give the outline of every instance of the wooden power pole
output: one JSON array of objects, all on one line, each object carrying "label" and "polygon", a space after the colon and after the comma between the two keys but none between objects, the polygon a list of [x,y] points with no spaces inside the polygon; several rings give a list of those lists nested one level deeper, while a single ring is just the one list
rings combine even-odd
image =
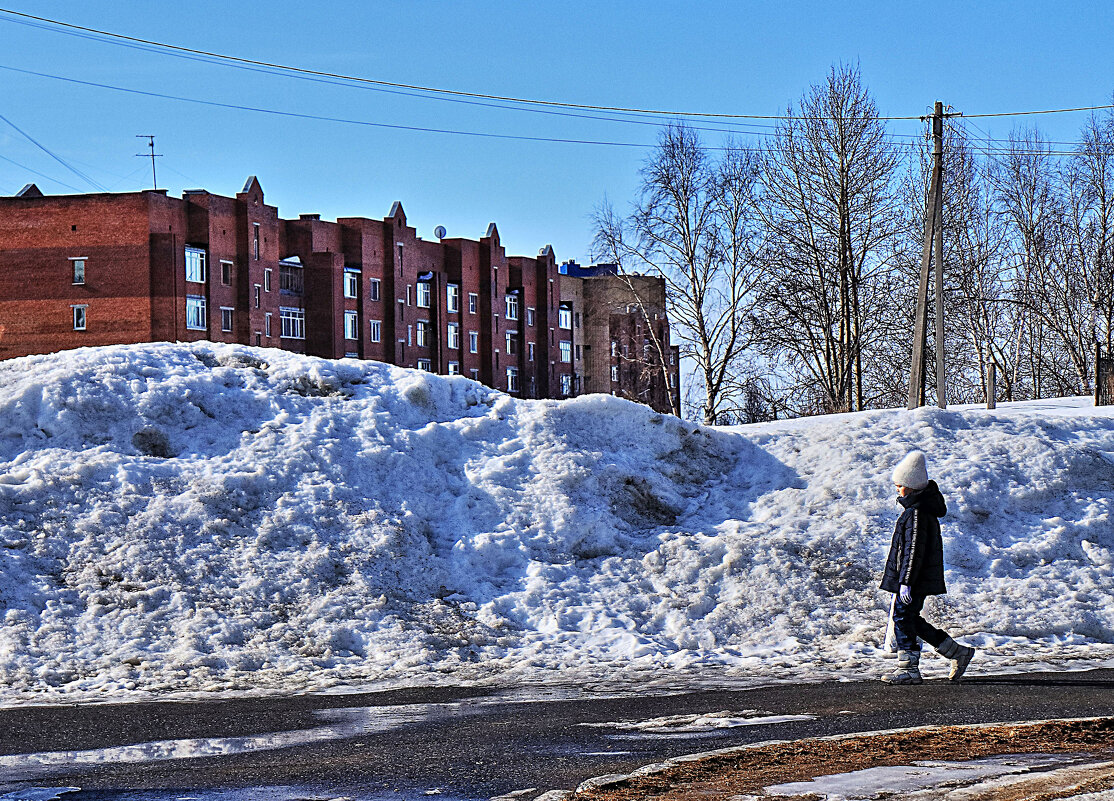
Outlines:
[{"label": "wooden power pole", "polygon": [[908,409],[924,406],[927,366],[926,344],[928,323],[927,309],[930,271],[933,265],[933,254],[935,250],[935,334],[937,402],[940,408],[946,408],[944,356],[943,293],[943,235],[942,228],[943,162],[943,120],[945,116],[942,101],[936,101],[932,117],[933,161],[929,191],[926,200],[925,226],[912,353],[908,399]]}]

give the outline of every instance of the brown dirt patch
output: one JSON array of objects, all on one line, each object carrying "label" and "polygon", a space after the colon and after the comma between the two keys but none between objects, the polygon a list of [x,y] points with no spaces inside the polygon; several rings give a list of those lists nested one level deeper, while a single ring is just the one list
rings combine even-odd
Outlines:
[{"label": "brown dirt patch", "polygon": [[[625,779],[605,786],[575,793],[574,798],[595,801],[709,801],[746,793],[761,795],[764,787],[789,782],[807,781],[818,776],[855,771],[873,767],[907,765],[916,760],[961,760],[1019,753],[1091,753],[1108,758],[1114,757],[1114,717],[1089,720],[1063,721],[985,726],[960,726],[904,731],[878,735],[858,735],[775,743],[706,756],[694,761],[675,764],[658,773]],[[1114,777],[1106,777],[1087,791],[1114,788]]]}]

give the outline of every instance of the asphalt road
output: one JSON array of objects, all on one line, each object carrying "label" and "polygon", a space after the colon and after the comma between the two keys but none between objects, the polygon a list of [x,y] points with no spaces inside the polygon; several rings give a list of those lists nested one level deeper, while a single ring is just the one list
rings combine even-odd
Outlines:
[{"label": "asphalt road", "polygon": [[[57,706],[0,709],[0,800],[33,786],[82,788],[64,801],[148,800],[194,798],[416,798],[477,799],[533,788],[527,799],[551,789],[572,789],[589,777],[631,770],[673,756],[754,742],[917,726],[1114,715],[1114,669],[1079,673],[1009,675],[973,678],[959,685],[937,680],[915,687],[890,687],[879,682],[817,684],[620,697],[581,695],[572,700],[517,700],[504,690],[416,689],[367,694],[216,701]],[[596,724],[718,712],[811,716],[815,719],[725,729],[710,733],[646,734]],[[128,745],[188,741],[145,750],[178,750],[176,757],[131,761],[142,749],[120,750]],[[218,756],[188,757],[194,747],[233,752]],[[14,756],[51,752],[87,752],[49,757]],[[105,764],[80,764],[99,757]]]}]

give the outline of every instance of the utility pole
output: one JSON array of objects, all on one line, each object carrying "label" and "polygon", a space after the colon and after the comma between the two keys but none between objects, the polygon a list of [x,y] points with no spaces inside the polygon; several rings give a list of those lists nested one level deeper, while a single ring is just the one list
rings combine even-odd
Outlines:
[{"label": "utility pole", "polygon": [[937,402],[940,408],[946,408],[944,355],[943,286],[943,234],[942,230],[943,170],[943,121],[945,117],[957,116],[956,113],[944,114],[942,101],[936,101],[932,117],[933,163],[929,190],[926,200],[925,226],[912,353],[908,399],[908,408],[913,409],[924,405],[927,367],[926,343],[928,323],[928,304],[929,278],[935,249],[935,333]]},{"label": "utility pole", "polygon": [[136,135],[136,138],[144,138],[148,139],[149,153],[144,153],[136,154],[137,157],[151,158],[152,174],[153,188],[157,190],[157,180],[155,162],[156,157],[161,157],[163,154],[155,154],[154,135]]}]

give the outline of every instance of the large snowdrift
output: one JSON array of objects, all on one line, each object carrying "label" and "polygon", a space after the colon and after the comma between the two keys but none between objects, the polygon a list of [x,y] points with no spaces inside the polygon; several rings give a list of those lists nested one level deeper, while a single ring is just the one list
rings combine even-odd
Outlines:
[{"label": "large snowdrift", "polygon": [[[370,362],[320,360],[272,350],[198,343],[85,349],[0,363],[0,700],[6,703],[153,693],[282,692],[444,681],[679,684],[864,677],[885,668],[880,648],[889,596],[875,588],[898,510],[888,472],[910,448],[923,449],[951,507],[944,528],[950,594],[928,608],[953,634],[980,649],[970,673],[1114,663],[1114,409],[1092,409],[1086,399],[1008,405],[1002,408],[873,412],[722,430],[699,427],[616,398],[593,395],[565,402],[518,401],[461,377],[441,377]],[[945,673],[946,663],[927,660],[926,674]]]}]

